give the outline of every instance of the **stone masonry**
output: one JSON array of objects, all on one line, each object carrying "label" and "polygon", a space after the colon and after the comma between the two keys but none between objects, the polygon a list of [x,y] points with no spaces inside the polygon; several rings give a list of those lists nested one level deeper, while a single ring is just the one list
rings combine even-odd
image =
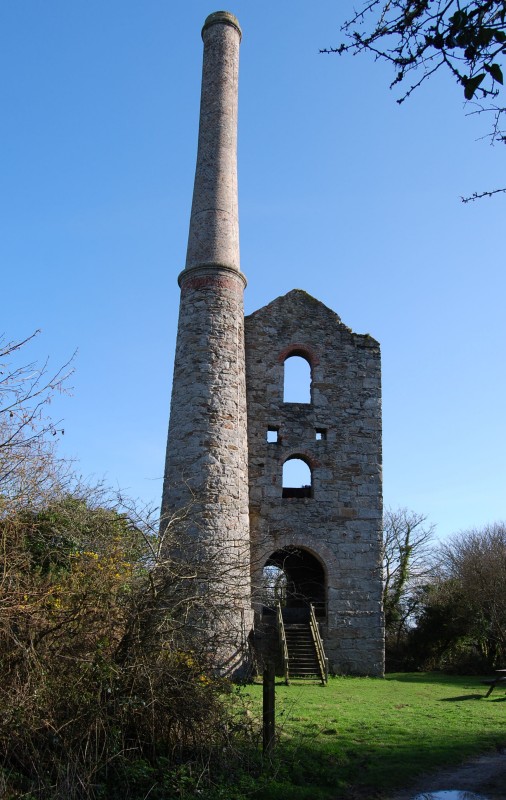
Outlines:
[{"label": "stone masonry", "polygon": [[[317,605],[330,668],[339,673],[383,675],[383,619],[381,602],[381,402],[379,345],[371,336],[355,334],[331,310],[301,290],[294,290],[244,319],[243,292],[246,281],[240,270],[237,199],[237,114],[240,26],[229,12],[217,12],[206,19],[202,33],[204,50],[198,150],[186,265],[178,278],[181,294],[162,505],[162,521],[186,509],[185,547],[213,566],[213,577],[201,583],[201,592],[209,594],[207,618],[197,621],[216,630],[219,645],[214,654],[217,670],[233,676],[248,668],[248,642],[253,632],[253,602],[256,630],[260,633],[265,609],[256,591],[262,584],[265,566],[289,564],[299,597],[292,591],[292,602]],[[283,401],[283,378],[286,358],[302,356],[311,367],[311,402],[290,404]],[[311,471],[311,486],[285,491],[282,486],[283,463],[295,457],[304,461]],[[277,433],[277,442],[266,441],[268,429]]]},{"label": "stone masonry", "polygon": [[218,630],[221,646],[216,654],[217,665],[222,672],[233,675],[240,672],[248,658],[247,636],[252,626],[250,590],[247,439],[244,351],[244,325],[243,292],[246,281],[239,268],[236,153],[238,60],[241,32],[236,19],[225,11],[208,16],[203,29],[204,53],[198,151],[186,266],[179,278],[181,294],[161,517],[166,519],[186,508],[192,549],[201,552],[201,560],[213,565],[213,579],[207,581],[209,619],[199,621]]},{"label": "stone masonry", "polygon": [[[381,606],[381,538],[382,534],[381,471],[381,401],[379,344],[370,336],[352,333],[335,313],[303,291],[294,290],[246,318],[246,350],[251,543],[252,547],[252,581],[254,588],[262,584],[262,570],[273,553],[292,548],[310,553],[323,566],[324,582],[323,591],[324,607],[320,622],[331,669],[340,673],[383,675],[383,618]],[[292,355],[303,356],[311,365],[311,403],[283,403],[283,377],[285,360]],[[312,476],[310,497],[282,497],[282,468],[285,461],[296,456],[309,464]],[[277,442],[267,442],[267,430],[277,431]],[[257,627],[261,622],[262,606],[257,607]]]}]

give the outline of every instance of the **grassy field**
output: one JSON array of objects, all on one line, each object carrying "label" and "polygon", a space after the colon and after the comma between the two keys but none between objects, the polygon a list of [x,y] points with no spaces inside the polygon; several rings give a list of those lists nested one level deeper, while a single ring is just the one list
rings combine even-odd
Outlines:
[{"label": "grassy field", "polygon": [[[287,687],[281,683],[276,684],[276,719],[278,744],[271,763],[265,765],[264,778],[256,796],[262,800],[328,800],[336,798],[377,798],[388,796],[390,791],[407,786],[421,773],[448,764],[457,764],[469,757],[506,745],[506,697],[503,689],[496,689],[488,699],[484,697],[487,690],[476,677],[458,677],[433,674],[389,674],[386,679],[353,678],[339,677],[330,679],[327,686],[296,681]],[[241,696],[250,719],[261,721],[262,685],[244,687]]]}]

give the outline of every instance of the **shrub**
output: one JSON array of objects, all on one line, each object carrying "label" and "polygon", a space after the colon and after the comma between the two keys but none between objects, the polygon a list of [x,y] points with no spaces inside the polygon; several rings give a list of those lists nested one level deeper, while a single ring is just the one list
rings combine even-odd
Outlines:
[{"label": "shrub", "polygon": [[6,797],[62,798],[143,797],[158,785],[168,799],[168,785],[185,774],[184,784],[198,761],[200,781],[210,752],[229,743],[227,716],[221,697],[227,685],[212,675],[205,651],[190,650],[185,640],[181,601],[171,606],[171,598],[183,599],[177,580],[168,578],[166,565],[153,560],[152,531],[133,524],[124,513],[92,504],[90,500],[70,494],[33,513],[26,510],[0,521],[0,671],[0,748]]}]

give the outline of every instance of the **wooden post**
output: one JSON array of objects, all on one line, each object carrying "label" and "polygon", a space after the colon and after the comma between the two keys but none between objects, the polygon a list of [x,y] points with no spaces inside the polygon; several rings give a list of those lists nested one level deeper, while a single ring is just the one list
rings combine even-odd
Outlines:
[{"label": "wooden post", "polygon": [[275,678],[274,665],[272,662],[266,665],[263,674],[263,753],[267,755],[272,752],[275,744]]}]

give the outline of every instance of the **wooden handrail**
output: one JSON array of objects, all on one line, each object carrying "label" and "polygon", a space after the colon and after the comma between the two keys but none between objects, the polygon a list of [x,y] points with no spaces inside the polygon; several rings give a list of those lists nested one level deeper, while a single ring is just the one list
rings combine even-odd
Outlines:
[{"label": "wooden handrail", "polygon": [[315,613],[313,604],[310,604],[310,625],[316,650],[320,671],[322,683],[326,684],[328,680],[328,659],[325,655],[324,647]]},{"label": "wooden handrail", "polygon": [[286,685],[289,685],[289,662],[288,649],[281,606],[279,600],[277,603],[277,618],[279,638],[284,668],[284,676]]}]

